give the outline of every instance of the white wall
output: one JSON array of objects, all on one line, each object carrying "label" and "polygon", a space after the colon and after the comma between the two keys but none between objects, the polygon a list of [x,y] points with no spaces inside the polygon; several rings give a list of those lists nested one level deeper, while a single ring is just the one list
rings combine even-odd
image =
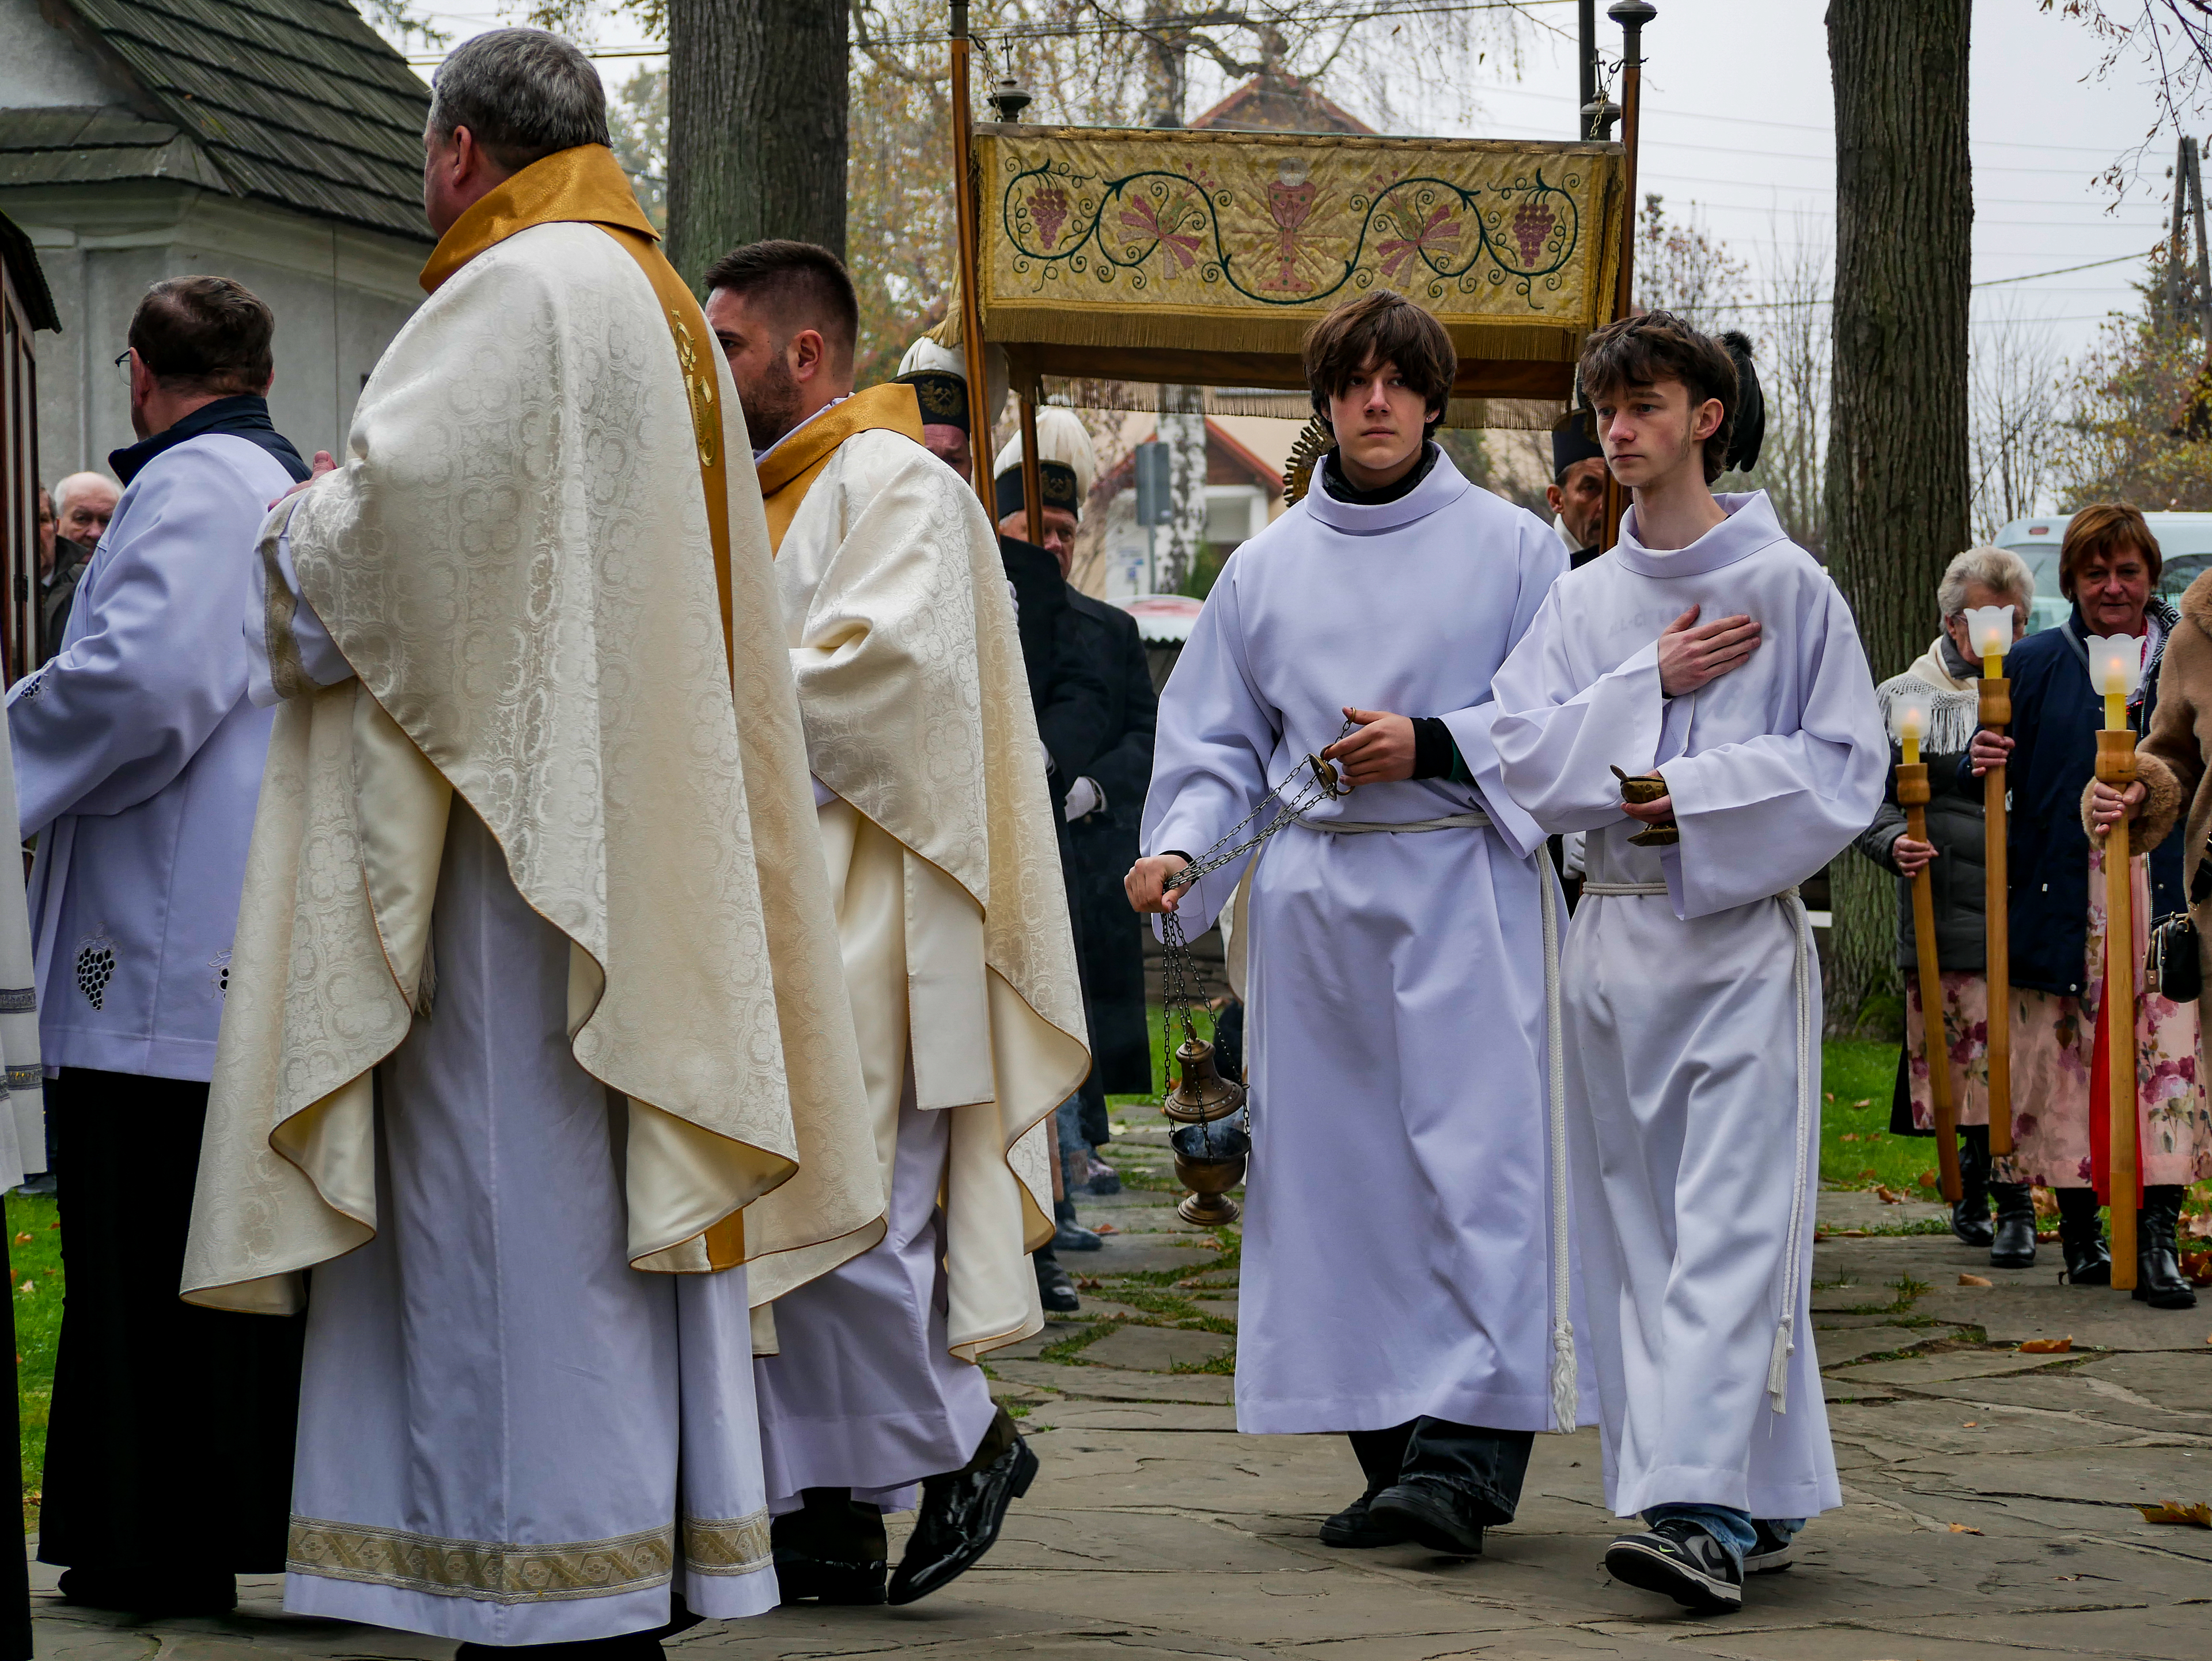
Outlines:
[{"label": "white wall", "polygon": [[118,101],[118,94],[106,83],[92,64],[64,34],[40,15],[37,0],[0,0],[0,108],[33,108],[100,105]]},{"label": "white wall", "polygon": [[128,321],[149,284],[169,277],[210,273],[236,279],[270,304],[276,317],[272,419],[304,453],[339,449],[364,377],[423,296],[416,278],[431,245],[320,222],[286,210],[164,180],[0,190],[0,208],[25,229],[37,248],[64,332],[39,338],[40,469],[48,481],[82,467],[106,468],[107,453],[132,441],[126,391],[111,360],[125,347]]}]

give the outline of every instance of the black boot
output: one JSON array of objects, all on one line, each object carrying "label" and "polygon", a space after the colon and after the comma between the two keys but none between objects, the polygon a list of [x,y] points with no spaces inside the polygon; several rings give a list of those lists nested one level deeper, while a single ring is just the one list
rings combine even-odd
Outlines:
[{"label": "black boot", "polygon": [[1990,1220],[1989,1179],[1990,1169],[1987,1126],[1962,1127],[1960,1130],[1959,1161],[1961,1187],[1960,1196],[1952,1208],[1952,1228],[1955,1237],[1971,1246],[1987,1248],[1993,1244],[1994,1234]]},{"label": "black boot", "polygon": [[774,1518],[770,1526],[774,1561],[783,1603],[813,1600],[824,1604],[879,1604],[884,1602],[888,1575],[887,1535],[878,1506],[854,1500],[848,1488],[817,1488],[801,1490],[802,1509]]},{"label": "black boot", "polygon": [[1083,1227],[1077,1220],[1076,1209],[1073,1198],[1063,1198],[1055,1202],[1055,1217],[1056,1231],[1053,1244],[1054,1250],[1094,1251],[1103,1248],[1104,1239],[1094,1231]]},{"label": "black boot", "polygon": [[2056,1190],[2060,1213],[2060,1232],[2067,1281],[2078,1286],[2109,1286],[2111,1282],[2111,1259],[2102,1229],[2095,1190],[2085,1188],[2063,1188]]},{"label": "black boot", "polygon": [[2180,1185],[2147,1186],[2143,1191],[2143,1205],[2137,1214],[2137,1282],[2132,1298],[2160,1309],[2186,1309],[2195,1307],[2197,1296],[2179,1266],[2176,1235],[2185,1190]]},{"label": "black boot", "polygon": [[1078,1291],[1073,1280],[1057,1260],[1054,1247],[1049,1244],[1031,1254],[1038,1286],[1042,1306],[1047,1312],[1066,1313],[1079,1311],[1081,1306]]},{"label": "black boot", "polygon": [[1993,1182],[1988,1184],[1996,1210],[1990,1262],[1996,1267],[2015,1268],[2033,1267],[2036,1255],[2036,1215],[2029,1184]]},{"label": "black boot", "polygon": [[1386,1430],[1349,1433],[1349,1439],[1365,1479],[1365,1491],[1350,1505],[1322,1523],[1318,1536],[1322,1543],[1335,1548],[1361,1549],[1395,1545],[1407,1538],[1399,1526],[1376,1521],[1370,1514],[1371,1504],[1379,1494],[1397,1482],[1403,1467],[1406,1448],[1414,1427],[1410,1422]]},{"label": "black boot", "polygon": [[913,1603],[950,1583],[981,1557],[998,1539],[1010,1503],[1027,1492],[1041,1468],[1038,1457],[1018,1434],[1012,1419],[1002,1406],[969,1463],[958,1470],[926,1479],[918,1518],[901,1562],[890,1584],[887,1602],[896,1606]]}]

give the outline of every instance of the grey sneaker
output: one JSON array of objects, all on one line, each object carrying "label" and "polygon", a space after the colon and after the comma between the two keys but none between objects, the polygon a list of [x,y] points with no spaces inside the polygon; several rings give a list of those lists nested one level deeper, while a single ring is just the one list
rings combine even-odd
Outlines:
[{"label": "grey sneaker", "polygon": [[1796,1534],[1784,1535],[1765,1519],[1753,1519],[1756,1543],[1744,1556],[1743,1567],[1746,1575],[1777,1573],[1787,1569],[1794,1563]]},{"label": "grey sneaker", "polygon": [[1669,1517],[1656,1523],[1649,1532],[1622,1536],[1613,1542],[1605,1555],[1604,1567],[1614,1579],[1638,1588],[1668,1596],[1695,1614],[1735,1612],[1741,1608],[1743,1572],[1732,1553],[1708,1531],[1686,1519]]}]

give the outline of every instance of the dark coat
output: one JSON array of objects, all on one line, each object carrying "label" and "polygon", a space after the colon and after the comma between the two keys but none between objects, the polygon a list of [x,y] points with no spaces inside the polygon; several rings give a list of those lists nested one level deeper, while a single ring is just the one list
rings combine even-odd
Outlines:
[{"label": "dark coat", "polygon": [[[2008,770],[2009,788],[2010,973],[2014,987],[2077,996],[2083,991],[2087,946],[2088,840],[2081,818],[2083,793],[2094,776],[2095,731],[2103,725],[2103,701],[2091,684],[2082,639],[2087,632],[2077,609],[2065,624],[2033,634],[2014,647],[2005,663],[2011,690],[2014,747]],[[2150,855],[2153,918],[2183,909],[2183,849],[2176,838],[2157,847]],[[2130,715],[2130,725],[2142,733],[2156,718],[2158,666],[2152,664]],[[2168,640],[2178,617],[2167,612]]]},{"label": "dark coat", "polygon": [[1139,856],[1139,824],[1152,772],[1157,705],[1146,649],[1135,621],[1121,608],[1070,589],[1062,650],[1080,659],[1090,679],[1103,684],[1107,696],[1098,711],[1081,713],[1054,704],[1040,724],[1048,747],[1074,777],[1090,776],[1101,789],[1105,805],[1071,826],[1074,887],[1098,1079],[1105,1093],[1149,1094],[1153,1087],[1144,980],[1141,920],[1129,909],[1122,879]]},{"label": "dark coat", "polygon": [[[1929,867],[1939,970],[1981,973],[1985,969],[1986,838],[1981,782],[1959,765],[1959,756],[1929,756],[1927,761],[1931,798],[1925,810],[1929,842],[1939,855]],[[1893,744],[1893,765],[1885,800],[1873,824],[1854,841],[1856,850],[1896,876],[1891,846],[1907,829],[1905,811],[1897,804],[1894,768],[1902,755]],[[1899,875],[1899,967],[1911,974],[1918,964],[1912,907],[1912,885]]]},{"label": "dark coat", "polygon": [[38,641],[38,660],[41,666],[57,654],[68,624],[76,592],[94,551],[70,539],[57,536],[52,578],[41,594]]}]

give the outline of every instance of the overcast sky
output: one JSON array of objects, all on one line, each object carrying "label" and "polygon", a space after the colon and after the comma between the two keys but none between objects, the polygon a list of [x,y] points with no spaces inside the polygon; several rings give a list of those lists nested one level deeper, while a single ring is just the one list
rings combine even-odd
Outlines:
[{"label": "overcast sky", "polygon": [[[1832,99],[1822,0],[1656,0],[1660,15],[1646,33],[1646,110],[1639,188],[1661,192],[1677,217],[1695,208],[1706,229],[1751,266],[1753,298],[1771,293],[1765,274],[1780,244],[1804,235],[1832,246],[1834,177]],[[2104,82],[2091,78],[2100,52],[2086,28],[2039,11],[2034,0],[1976,0],[1972,53],[1971,127],[1976,199],[1972,277],[1977,284],[2144,252],[2163,234],[2173,134],[2161,132],[2144,155],[2142,179],[2118,204],[2097,178],[2109,162],[2142,143],[2155,111],[2140,66],[2124,63]],[[1473,65],[1467,83],[1482,113],[1471,124],[1438,119],[1436,126],[1498,137],[1571,137],[1577,97],[1572,4],[1552,0],[1529,8],[1538,22],[1518,80]],[[2008,308],[2039,322],[2069,356],[2082,349],[2108,312],[2130,304],[2129,280],[2142,268],[2135,262],[1975,290],[1974,317],[1984,327]],[[499,0],[433,0],[432,17],[460,39],[503,21]],[[624,16],[605,24],[599,44],[611,48],[639,44],[635,24]],[[601,63],[611,85],[623,80],[641,60],[626,58]],[[1617,56],[1620,36],[1600,10],[1601,40]]]}]

